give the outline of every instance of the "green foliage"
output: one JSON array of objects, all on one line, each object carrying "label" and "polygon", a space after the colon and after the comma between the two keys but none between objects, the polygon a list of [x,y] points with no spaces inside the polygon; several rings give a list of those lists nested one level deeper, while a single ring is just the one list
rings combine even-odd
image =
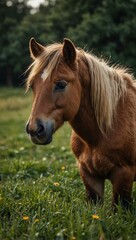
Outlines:
[{"label": "green foliage", "polygon": [[108,181],[106,183],[104,205],[100,206],[97,204],[96,206],[87,204],[85,197],[85,192],[83,184],[79,176],[74,156],[70,150],[69,143],[70,135],[71,131],[70,127],[66,124],[59,130],[55,133],[53,141],[50,145],[44,146],[36,146],[29,140],[24,130],[25,123],[27,120],[31,106],[31,94],[24,95],[23,91],[19,89],[2,89],[0,91],[0,110],[1,114],[0,123],[0,131],[1,135],[0,142],[0,239],[5,240],[55,240],[62,240],[66,239],[73,240],[111,240],[115,240],[119,239],[126,240],[131,240],[135,239],[136,233],[136,201],[136,190],[133,191],[134,201],[132,208],[132,212],[122,210],[120,205],[116,214],[111,211],[111,187]]},{"label": "green foliage", "polygon": [[[19,77],[24,71],[30,62],[28,48],[28,44],[30,37],[34,36],[37,40],[46,45],[46,44],[58,41],[62,41],[64,37],[68,37],[75,42],[76,46],[82,47],[86,46],[87,50],[92,50],[96,54],[105,56],[112,61],[112,63],[122,64],[136,71],[135,61],[136,55],[135,43],[136,41],[136,13],[136,0],[98,0],[100,1],[90,0],[85,1],[81,0],[76,1],[70,0],[51,0],[45,1],[45,5],[41,5],[33,15],[32,10],[28,5],[28,0],[16,0],[12,1],[8,0],[3,0],[0,4],[0,36],[1,34],[0,43],[1,48],[0,61],[0,67],[1,81],[6,84],[13,83],[13,76],[17,81],[17,76]],[[18,81],[13,84],[19,85]]]}]

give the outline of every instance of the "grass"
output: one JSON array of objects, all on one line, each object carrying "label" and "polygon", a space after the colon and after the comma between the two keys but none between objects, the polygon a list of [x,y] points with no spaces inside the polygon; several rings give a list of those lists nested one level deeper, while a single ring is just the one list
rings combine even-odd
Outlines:
[{"label": "grass", "polygon": [[97,206],[87,204],[85,198],[85,190],[77,169],[75,158],[70,149],[69,142],[71,130],[68,124],[65,124],[55,135],[52,143],[47,146],[37,146],[32,144],[28,138],[24,130],[25,123],[29,115],[31,107],[31,94],[24,95],[23,90],[17,89],[6,89],[2,88],[0,91],[0,239],[3,240],[56,240],[62,240],[66,239],[73,240],[102,240],[106,239],[117,240],[132,240],[136,239],[136,195],[135,184],[133,190],[134,200],[132,208],[132,212],[122,210],[119,205],[117,214],[113,214],[111,210],[111,185],[107,180],[106,184],[105,193],[105,198],[103,206],[95,205]]}]

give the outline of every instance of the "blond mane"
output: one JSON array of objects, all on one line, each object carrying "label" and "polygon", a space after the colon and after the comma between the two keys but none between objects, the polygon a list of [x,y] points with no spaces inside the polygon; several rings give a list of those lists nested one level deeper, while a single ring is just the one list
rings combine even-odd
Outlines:
[{"label": "blond mane", "polygon": [[[90,93],[92,103],[94,110],[97,122],[100,129],[103,134],[106,134],[108,130],[112,128],[113,119],[116,112],[117,103],[121,97],[123,98],[126,91],[126,81],[124,81],[124,77],[132,81],[132,76],[126,72],[126,70],[121,68],[111,67],[104,61],[99,59],[91,54],[88,53],[82,50],[77,50],[77,55],[82,58],[83,61],[86,62],[89,71],[91,84],[91,95]],[[36,76],[42,72],[45,67],[46,67],[48,73],[45,77],[49,77],[54,69],[56,69],[60,62],[62,55],[62,44],[54,44],[46,46],[43,52],[30,66],[27,70],[31,70],[29,74],[28,79],[26,84],[28,89],[32,83]]]},{"label": "blond mane", "polygon": [[118,101],[122,97],[123,100],[124,96],[124,95],[126,91],[126,82],[124,81],[124,77],[132,80],[132,76],[126,72],[126,70],[121,68],[111,67],[103,60],[101,58],[101,60],[91,54],[84,52],[83,54],[85,59],[87,63],[90,76],[91,84],[91,98],[97,122],[100,129],[103,134],[107,134],[108,130],[112,128],[113,119],[116,113],[116,109]]}]

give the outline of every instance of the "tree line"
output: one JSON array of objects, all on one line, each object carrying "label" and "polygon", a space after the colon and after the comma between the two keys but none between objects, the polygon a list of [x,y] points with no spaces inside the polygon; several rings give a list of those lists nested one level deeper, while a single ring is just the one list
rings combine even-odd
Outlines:
[{"label": "tree line", "polygon": [[41,4],[37,10],[34,9],[28,5],[28,0],[1,0],[0,5],[0,75],[0,85],[13,86],[20,86],[25,78],[23,74],[30,62],[28,47],[29,39],[33,36],[40,42],[45,45],[54,42],[62,42],[64,37],[70,38],[74,42],[76,46],[82,47],[90,51],[99,56],[103,55],[112,63],[122,64],[126,66],[136,73],[136,66],[135,62],[136,56],[136,0],[85,0],[45,0],[44,4]]}]

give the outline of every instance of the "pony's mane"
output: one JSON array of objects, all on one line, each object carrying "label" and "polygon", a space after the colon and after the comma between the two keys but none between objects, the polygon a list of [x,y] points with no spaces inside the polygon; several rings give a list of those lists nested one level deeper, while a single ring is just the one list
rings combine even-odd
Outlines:
[{"label": "pony's mane", "polygon": [[[86,65],[89,71],[91,86],[91,100],[94,110],[97,122],[100,129],[103,134],[106,134],[108,130],[112,128],[113,119],[116,112],[117,103],[121,97],[123,98],[126,91],[126,83],[125,79],[132,81],[133,76],[131,74],[127,73],[126,69],[115,67],[110,67],[104,60],[100,59],[93,55],[88,53],[81,49],[76,49],[78,57],[82,59]],[[47,46],[41,55],[32,63],[28,69],[30,72],[26,84],[27,90],[37,75],[38,77],[46,66],[47,73],[46,78],[50,76],[51,74],[58,66],[62,57],[62,44],[55,43]]]},{"label": "pony's mane", "polygon": [[100,129],[103,134],[106,134],[112,127],[113,120],[116,113],[116,111],[117,103],[121,97],[123,101],[124,95],[127,89],[126,86],[126,81],[124,81],[124,79],[128,79],[132,81],[132,77],[130,73],[129,75],[126,70],[122,68],[109,66],[107,62],[102,59],[98,59],[97,57],[83,51],[82,52],[82,57],[88,67],[91,83],[91,98],[97,122]]}]

